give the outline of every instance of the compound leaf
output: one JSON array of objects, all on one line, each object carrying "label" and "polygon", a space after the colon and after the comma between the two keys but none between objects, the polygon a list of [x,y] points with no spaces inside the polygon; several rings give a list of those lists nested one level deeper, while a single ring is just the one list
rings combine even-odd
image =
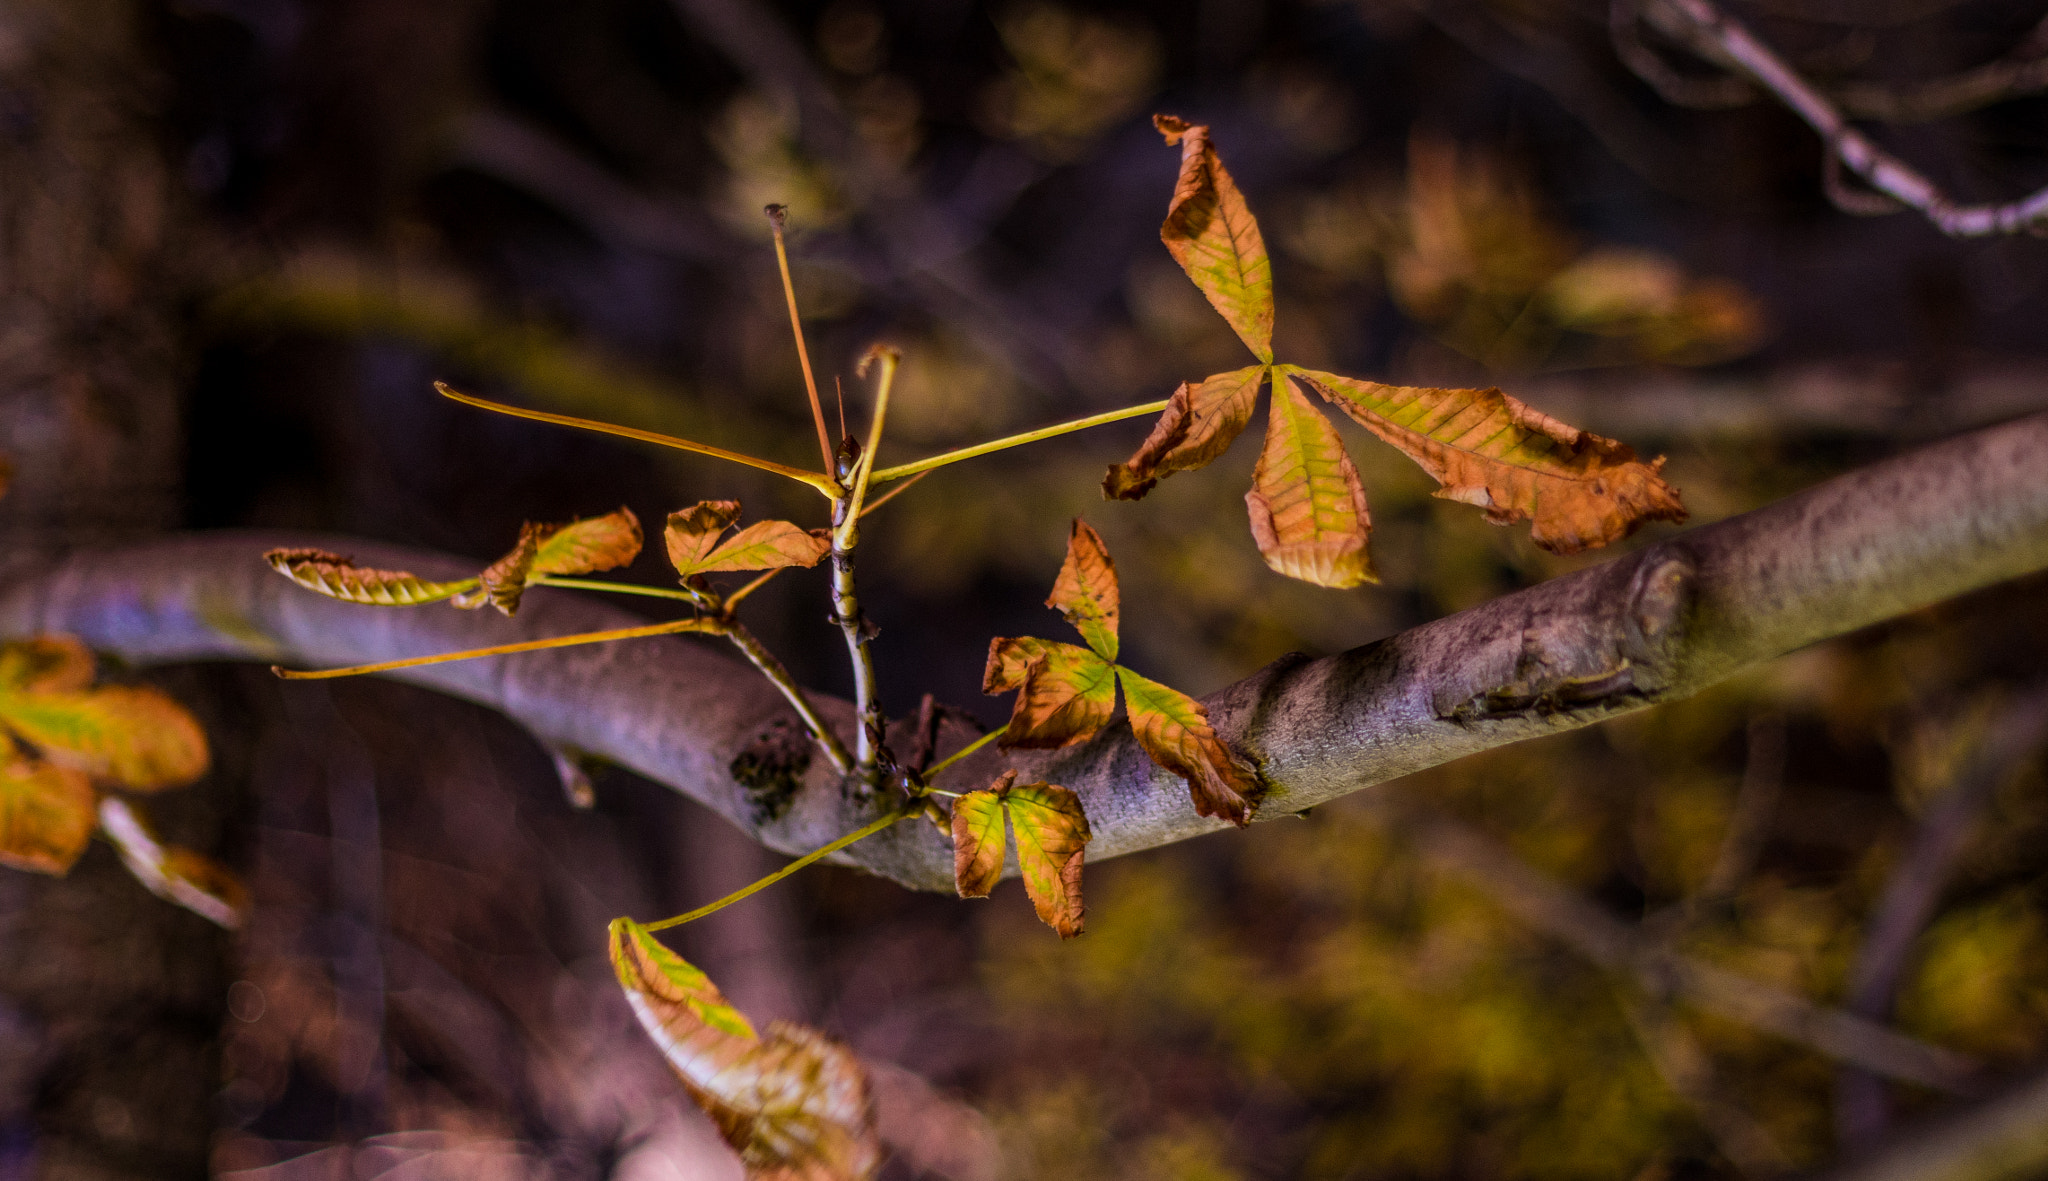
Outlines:
[{"label": "compound leaf", "polygon": [[318,549],[277,549],[266,552],[265,558],[272,567],[301,586],[333,598],[356,603],[390,606],[413,606],[447,599],[476,587],[479,581],[473,578],[447,582],[430,582],[408,572],[380,570],[356,566],[351,558]]},{"label": "compound leaf", "polygon": [[739,501],[705,501],[670,514],[667,519],[664,537],[668,555],[680,574],[686,578],[697,572],[702,563],[716,547],[720,537],[738,516],[741,508]]},{"label": "compound leaf", "polygon": [[[1010,722],[998,744],[1003,746],[1042,749],[1064,747],[1090,738],[1108,722],[1115,706],[1115,666],[1084,647],[1040,640],[1043,650],[1026,668]],[[1004,643],[1000,638],[992,645],[991,664],[995,663],[995,646]]]},{"label": "compound leaf", "polygon": [[1085,846],[1091,835],[1078,795],[1067,788],[1040,782],[1005,787],[1001,795],[1015,831],[1021,875],[1039,918],[1066,939],[1082,933],[1084,911],[1081,882]]},{"label": "compound leaf", "polygon": [[1434,495],[1480,507],[1495,525],[1531,519],[1533,541],[1553,553],[1568,554],[1618,541],[1646,520],[1683,521],[1687,515],[1676,491],[1659,478],[1663,457],[1646,464],[1625,444],[1574,428],[1540,413],[1496,389],[1447,389],[1392,386],[1319,372],[1291,370],[1376,435],[1403,451],[1443,486]]},{"label": "compound leaf", "polygon": [[1009,771],[989,789],[962,794],[953,804],[951,826],[955,849],[956,890],[961,898],[986,897],[1000,878],[1005,859],[1006,839],[1000,794],[1015,779],[1015,771]]},{"label": "compound leaf", "polygon": [[1208,721],[1207,709],[1195,699],[1121,667],[1118,672],[1135,738],[1156,764],[1187,780],[1197,814],[1224,818],[1241,827],[1248,824],[1258,789],[1256,777],[1215,733]]},{"label": "compound leaf", "polygon": [[1283,575],[1319,585],[1341,589],[1376,580],[1367,549],[1371,520],[1358,474],[1333,426],[1291,383],[1277,383],[1270,401],[1267,435],[1246,500],[1252,535],[1268,566]]},{"label": "compound leaf", "polygon": [[7,741],[8,752],[0,756],[0,865],[54,875],[65,874],[87,847],[94,828],[97,794],[85,774],[75,768],[33,759]]},{"label": "compound leaf", "polygon": [[130,790],[151,791],[183,785],[199,777],[209,764],[205,732],[188,712],[168,696],[148,687],[115,686],[96,689],[56,692],[8,692],[0,695],[0,724],[39,748],[46,757]]},{"label": "compound leaf", "polygon": [[1154,124],[1169,144],[1182,146],[1180,174],[1161,232],[1163,244],[1258,359],[1270,364],[1274,306],[1270,260],[1254,217],[1209,140],[1208,128],[1166,115],[1154,115]]},{"label": "compound leaf", "polygon": [[1079,631],[1092,649],[1106,660],[1115,661],[1118,651],[1120,592],[1114,565],[1098,532],[1077,517],[1072,524],[1065,560],[1045,606],[1059,610],[1069,623]]},{"label": "compound leaf", "polygon": [[831,544],[827,530],[807,531],[787,521],[770,520],[748,526],[719,545],[691,574],[764,570],[792,566],[809,568],[830,552]]},{"label": "compound leaf", "polygon": [[1183,383],[1174,391],[1167,408],[1137,451],[1126,462],[1109,467],[1103,481],[1104,498],[1130,500],[1142,498],[1159,480],[1174,472],[1199,469],[1223,454],[1249,422],[1256,405],[1257,394],[1266,377],[1267,366],[1261,365],[1215,375],[1196,383]]},{"label": "compound leaf", "polygon": [[874,1174],[881,1156],[865,1072],[848,1050],[813,1030],[777,1021],[761,1039],[704,974],[658,943],[644,926],[622,917],[611,924],[611,959],[633,1011],[696,1102],[711,1116],[726,1140],[739,1153],[750,1178],[769,1181],[859,1181]]},{"label": "compound leaf", "polygon": [[95,662],[91,651],[76,637],[65,635],[47,635],[0,644],[0,693],[26,692],[75,691],[89,687],[95,675]]},{"label": "compound leaf", "polygon": [[609,570],[628,565],[639,554],[643,543],[643,532],[637,517],[629,508],[622,507],[614,512],[597,517],[582,519],[548,529],[540,536],[532,567],[533,574],[572,576]]},{"label": "compound leaf", "polygon": [[247,890],[235,874],[212,859],[188,849],[162,843],[135,809],[121,799],[109,796],[99,802],[99,825],[118,849],[125,867],[151,892],[229,930],[240,929],[250,911]]}]

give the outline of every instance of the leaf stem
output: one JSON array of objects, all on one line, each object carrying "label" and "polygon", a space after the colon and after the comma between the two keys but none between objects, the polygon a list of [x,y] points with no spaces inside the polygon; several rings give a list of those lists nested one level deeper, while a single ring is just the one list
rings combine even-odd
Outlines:
[{"label": "leaf stem", "polygon": [[823,858],[887,828],[904,818],[909,813],[893,812],[794,861],[775,872],[721,899],[686,913],[644,925],[647,931],[657,931],[690,923],[744,899]]},{"label": "leaf stem", "polygon": [[779,567],[764,572],[728,595],[724,596],[722,601],[724,613],[730,616],[737,605],[779,574],[791,567]]},{"label": "leaf stem", "polygon": [[590,579],[573,578],[551,575],[541,575],[529,585],[620,593],[695,602],[697,598],[684,590]]},{"label": "leaf stem", "polygon": [[909,489],[931,473],[929,469],[913,476],[881,496],[866,504],[861,511],[861,517],[865,518],[893,499]]},{"label": "leaf stem", "polygon": [[923,776],[927,782],[935,779],[937,775],[1000,737],[1005,731],[998,729],[989,732],[926,770]]},{"label": "leaf stem", "polygon": [[829,474],[834,468],[833,447],[829,438],[820,400],[801,325],[783,233],[788,209],[780,205],[768,205],[766,211],[770,222],[781,281],[820,447],[824,470]]},{"label": "leaf stem", "polygon": [[851,551],[857,543],[858,523],[885,428],[887,411],[900,358],[898,351],[888,346],[874,346],[863,359],[861,367],[863,373],[870,361],[879,361],[881,370],[877,384],[876,398],[865,448],[855,473],[847,510],[835,536],[835,545]]},{"label": "leaf stem", "polygon": [[888,482],[971,458],[1089,428],[1162,411],[1168,406],[1168,400],[1159,400],[1057,424],[936,455],[920,460],[877,471],[872,476],[873,482]]},{"label": "leaf stem", "polygon": [[842,777],[852,775],[856,765],[838,735],[831,729],[778,659],[745,626],[729,618],[723,629],[726,636],[784,696],[798,714],[817,743]]},{"label": "leaf stem", "polygon": [[290,680],[316,680],[377,673],[465,660],[586,644],[688,632],[715,632],[723,629],[724,621],[707,617],[693,618],[631,628],[584,633],[455,652],[424,656],[328,670],[290,670],[273,664],[272,672],[280,678]]},{"label": "leaf stem", "polygon": [[615,435],[718,458],[777,474],[811,486],[830,499],[842,491],[829,476],[678,437],[594,420],[529,409],[491,401],[459,392],[441,382],[436,382],[435,387],[443,396],[468,405],[516,417]]}]

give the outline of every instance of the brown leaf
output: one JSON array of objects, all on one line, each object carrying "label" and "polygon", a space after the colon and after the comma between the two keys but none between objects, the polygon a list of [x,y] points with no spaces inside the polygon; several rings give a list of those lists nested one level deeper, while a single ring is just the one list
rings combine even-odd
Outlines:
[{"label": "brown leaf", "polygon": [[428,582],[411,573],[359,567],[348,557],[316,549],[277,549],[266,552],[265,558],[274,569],[304,587],[336,599],[357,603],[390,606],[412,606],[451,598],[478,585],[476,578],[447,582]]},{"label": "brown leaf", "polygon": [[1000,793],[1014,781],[1016,772],[1008,771],[988,789],[964,794],[954,801],[951,819],[951,830],[955,848],[956,890],[961,898],[986,897],[1000,878],[1005,859],[1006,839]]},{"label": "brown leaf", "polygon": [[697,573],[702,563],[716,547],[719,538],[738,516],[741,509],[739,501],[703,501],[691,507],[671,513],[666,520],[665,543],[671,561],[684,578]]},{"label": "brown leaf", "polygon": [[1328,587],[1347,588],[1377,579],[1369,558],[1370,518],[1360,479],[1334,428],[1292,384],[1278,384],[1270,401],[1267,435],[1246,500],[1252,535],[1268,566],[1286,576]]},{"label": "brown leaf", "polygon": [[1188,781],[1196,813],[1226,819],[1240,827],[1248,825],[1259,789],[1256,776],[1212,730],[1205,706],[1191,697],[1120,667],[1118,672],[1135,738],[1155,763]]},{"label": "brown leaf", "polygon": [[94,827],[97,794],[85,774],[74,768],[33,759],[6,741],[9,750],[0,755],[0,865],[53,875],[64,875],[88,846]]},{"label": "brown leaf", "polygon": [[862,1181],[877,1170],[881,1156],[865,1072],[850,1051],[811,1029],[777,1021],[762,1040],[702,973],[656,941],[644,926],[622,917],[611,924],[611,959],[632,1009],[693,1098],[710,1115],[756,1181]]},{"label": "brown leaf", "polygon": [[118,849],[125,867],[151,892],[229,930],[240,929],[249,912],[248,892],[234,873],[208,857],[178,846],[162,844],[138,812],[123,800],[110,796],[99,802],[99,825]]},{"label": "brown leaf", "polygon": [[1026,667],[1010,723],[999,741],[1000,746],[1045,749],[1072,745],[1094,736],[1109,719],[1115,706],[1115,667],[1088,649],[1062,643],[1043,641],[1043,652]]},{"label": "brown leaf", "polygon": [[630,564],[642,549],[643,533],[636,515],[626,506],[615,512],[546,529],[541,535],[532,567],[532,574],[572,576],[609,570]]},{"label": "brown leaf", "polygon": [[465,609],[474,609],[488,603],[509,617],[515,615],[525,590],[531,579],[540,538],[546,527],[530,522],[522,524],[520,536],[514,548],[480,573],[478,589],[456,596],[452,601],[453,605]]},{"label": "brown leaf", "polygon": [[755,571],[795,566],[806,568],[814,566],[831,550],[829,530],[807,531],[787,521],[759,521],[743,529],[720,545],[691,574]]},{"label": "brown leaf", "polygon": [[115,686],[78,691],[0,694],[0,724],[37,747],[49,760],[70,766],[129,790],[151,791],[184,785],[203,775],[209,760],[205,734],[191,714],[168,696],[148,687]]},{"label": "brown leaf", "polygon": [[1066,556],[1046,606],[1059,610],[1101,657],[1114,662],[1118,653],[1120,593],[1114,565],[1099,534],[1078,517],[1072,523]]},{"label": "brown leaf", "polygon": [[1676,491],[1659,478],[1662,456],[1645,465],[1627,445],[1574,428],[1537,411],[1496,389],[1445,389],[1392,386],[1306,370],[1289,369],[1375,434],[1405,452],[1443,486],[1434,495],[1480,507],[1495,525],[1532,519],[1532,540],[1553,553],[1568,554],[1618,541],[1647,520],[1682,522],[1687,515]]},{"label": "brown leaf", "polygon": [[83,690],[91,685],[95,674],[95,662],[91,651],[76,637],[65,635],[46,635],[7,643],[0,647],[0,692],[38,692]]},{"label": "brown leaf", "polygon": [[1173,116],[1155,115],[1154,123],[1169,145],[1179,144],[1183,150],[1179,179],[1161,230],[1161,241],[1259,360],[1270,363],[1274,308],[1270,261],[1258,227],[1236,185],[1210,143],[1207,126],[1193,125]]},{"label": "brown leaf", "polygon": [[1164,413],[1137,451],[1124,463],[1110,466],[1102,483],[1106,499],[1139,500],[1161,479],[1174,472],[1199,469],[1223,454],[1249,422],[1268,368],[1260,365],[1212,376],[1197,384],[1184,383],[1175,390]]},{"label": "brown leaf", "polygon": [[1092,836],[1078,795],[1067,788],[1042,782],[1010,786],[1006,781],[1001,796],[1016,835],[1020,872],[1039,918],[1066,939],[1082,934],[1084,911],[1081,884],[1085,845]]},{"label": "brown leaf", "polygon": [[1042,658],[1052,642],[1029,637],[999,637],[992,640],[985,667],[983,691],[988,696],[1019,689],[1024,685],[1032,664]]}]

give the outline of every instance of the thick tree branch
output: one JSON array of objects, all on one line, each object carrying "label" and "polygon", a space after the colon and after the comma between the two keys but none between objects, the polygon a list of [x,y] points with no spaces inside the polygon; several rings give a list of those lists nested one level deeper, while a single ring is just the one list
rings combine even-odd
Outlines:
[{"label": "thick tree branch", "polygon": [[[1796,649],[2048,565],[2048,414],[1954,439],[1838,478],[1764,509],[1712,525],[1338,656],[1284,659],[1207,700],[1220,734],[1257,757],[1272,788],[1261,815],[1291,813],[1445,761],[1690,695],[1746,667]],[[246,659],[337,665],[629,624],[634,618],[604,603],[536,592],[517,620],[432,608],[388,609],[344,604],[309,593],[272,574],[258,556],[269,545],[350,546],[333,539],[236,534],[186,537],[116,550],[78,553],[0,591],[0,634],[67,631],[134,662]],[[851,804],[822,760],[809,767],[785,808],[750,793],[728,770],[733,759],[790,714],[778,693],[746,667],[697,641],[667,638],[409,670],[404,678],[503,710],[550,740],[608,757],[704,802],[778,851],[807,852],[873,819],[872,804]],[[1019,769],[1079,791],[1096,834],[1090,860],[1157,846],[1224,827],[1194,814],[1184,784],[1152,765],[1120,722],[1079,748],[1011,757]],[[952,850],[928,825],[899,825],[840,858],[917,888],[951,889]],[[359,558],[435,576],[474,566],[433,556],[356,543]],[[991,750],[960,764],[961,783],[1002,765]],[[846,703],[818,699],[834,724],[851,724]]]}]

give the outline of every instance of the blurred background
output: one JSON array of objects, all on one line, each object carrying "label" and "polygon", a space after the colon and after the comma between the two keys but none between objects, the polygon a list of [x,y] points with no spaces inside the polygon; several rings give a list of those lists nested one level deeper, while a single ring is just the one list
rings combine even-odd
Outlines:
[{"label": "blurred background", "polygon": [[[906,353],[884,463],[1145,400],[1247,358],[1157,240],[1179,159],[1149,125],[1155,110],[1209,123],[1273,250],[1281,360],[1407,384],[1498,385],[1555,417],[1664,455],[1697,523],[1724,518],[1913,445],[2048,405],[2048,241],[1946,239],[1917,215],[1855,216],[1831,203],[1818,139],[1796,118],[1665,38],[1630,8],[1582,0],[1213,0],[1112,4],[912,0],[4,0],[0,22],[0,426],[15,475],[0,521],[15,570],[55,547],[225,526],[325,530],[492,559],[532,520],[740,498],[753,516],[815,513],[815,502],[713,461],[484,414],[434,397],[430,383],[804,462],[813,438],[761,206],[789,205],[793,275],[821,377],[866,421],[852,359],[879,337]],[[1455,764],[1295,819],[1090,867],[1088,935],[1066,946],[1034,922],[1015,882],[973,905],[818,868],[675,939],[754,1018],[793,1017],[844,1037],[874,1068],[891,1179],[1638,1178],[1769,1176],[1855,1159],[2038,1067],[2048,1043],[2048,792],[2042,779],[2044,584],[2035,578],[1782,660],[1687,703]],[[163,828],[245,873],[256,917],[232,939],[141,892],[102,847],[63,881],[0,870],[0,1177],[738,1177],[738,1168],[632,1026],[602,955],[607,918],[670,914],[726,893],[777,864],[709,813],[624,771],[597,769],[594,809],[566,802],[546,751],[504,718],[395,684],[282,685],[255,668],[155,672],[209,723],[217,770],[160,807]],[[1042,606],[1073,514],[1102,530],[1123,575],[1127,663],[1200,695],[1291,651],[1338,652],[1611,555],[1560,559],[1448,502],[1403,458],[1345,425],[1373,507],[1380,586],[1328,592],[1267,573],[1243,524],[1255,439],[1134,504],[1102,502],[1097,482],[1147,431],[1137,420],[940,471],[876,517],[862,574],[889,711],[902,716],[927,692],[994,724],[1008,704],[978,694],[987,638],[1055,626]],[[2048,183],[2048,31],[2039,2],[1746,0],[1732,9],[1959,198],[2006,200]],[[807,685],[849,689],[818,572],[781,577],[753,601],[751,621]],[[1756,989],[1869,1019],[1843,1044],[1706,1009],[1652,965],[1678,956],[1739,972]],[[1883,1025],[1944,1069],[1878,1071]],[[2014,67],[1959,100],[1938,87],[1989,62]],[[634,573],[666,583],[657,546]]]}]

